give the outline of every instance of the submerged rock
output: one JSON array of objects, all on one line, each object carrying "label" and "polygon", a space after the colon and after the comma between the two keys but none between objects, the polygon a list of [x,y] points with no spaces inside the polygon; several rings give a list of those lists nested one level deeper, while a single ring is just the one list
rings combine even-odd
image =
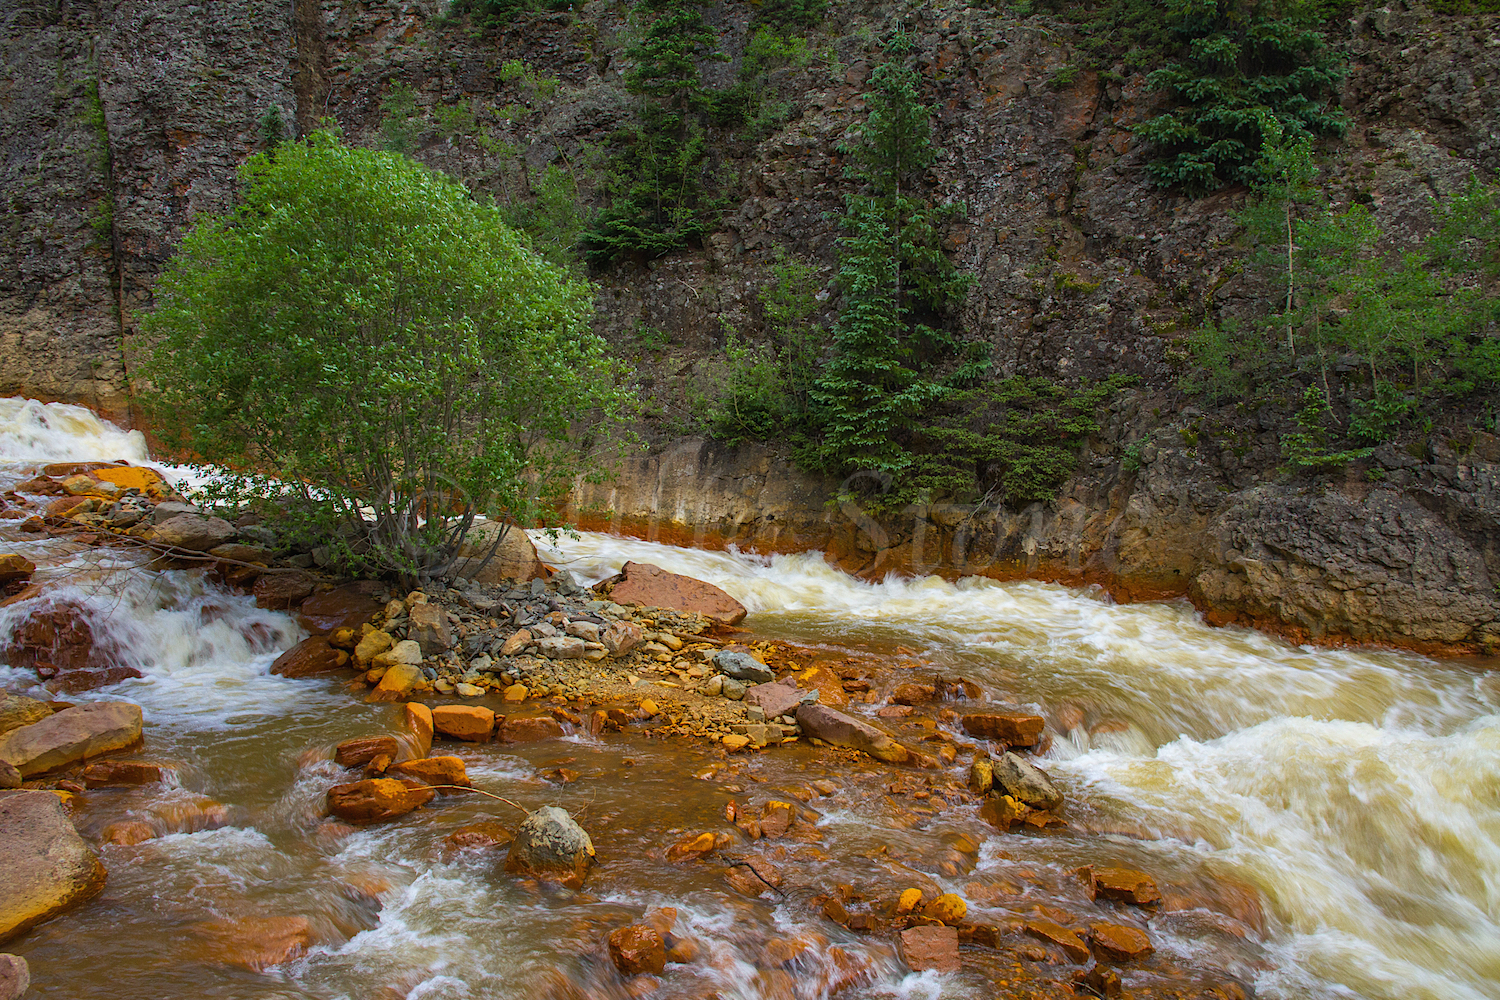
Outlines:
[{"label": "submerged rock", "polygon": [[1062,804],[1063,797],[1043,771],[1014,753],[1006,752],[993,762],[993,780],[995,785],[1002,788],[1015,799],[1036,809],[1053,810]]},{"label": "submerged rock", "polygon": [[66,709],[30,725],[20,727],[0,737],[0,758],[9,762],[25,777],[41,774],[85,759],[128,747],[141,740],[143,716],[140,707],[131,703],[121,702],[98,702]]},{"label": "submerged rock", "polygon": [[349,665],[350,657],[346,651],[334,648],[324,636],[311,636],[280,655],[271,665],[270,673],[295,679],[333,671]]},{"label": "submerged rock", "polygon": [[613,962],[622,975],[659,974],[664,970],[666,958],[663,937],[655,928],[642,924],[634,924],[614,930],[608,937],[608,949]]},{"label": "submerged rock", "polygon": [[1120,963],[1146,957],[1153,953],[1154,949],[1147,934],[1139,929],[1123,925],[1104,923],[1092,923],[1090,927],[1089,944],[1099,960]]},{"label": "submerged rock", "polygon": [[1161,902],[1163,897],[1152,876],[1136,870],[1120,868],[1087,866],[1079,871],[1087,883],[1091,897],[1096,900],[1103,898],[1144,906],[1148,906]]},{"label": "submerged rock", "polygon": [[505,863],[505,870],[510,873],[559,883],[574,888],[581,887],[595,856],[595,850],[588,835],[564,809],[547,805],[531,813],[517,830]]},{"label": "submerged rock", "polygon": [[98,893],[104,884],[106,871],[95,853],[84,842],[65,813],[59,798],[50,791],[15,791],[0,797],[0,871],[5,872],[0,897],[0,942],[6,941]]}]

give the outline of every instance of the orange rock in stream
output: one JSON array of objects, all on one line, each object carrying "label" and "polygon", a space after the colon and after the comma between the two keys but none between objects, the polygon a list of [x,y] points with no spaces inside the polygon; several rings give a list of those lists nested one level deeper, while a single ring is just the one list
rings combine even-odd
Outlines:
[{"label": "orange rock in stream", "polygon": [[356,737],[343,741],[336,747],[334,757],[335,763],[342,767],[349,768],[363,767],[382,754],[394,759],[400,748],[397,740],[390,736]]},{"label": "orange rock in stream", "polygon": [[431,752],[434,730],[434,721],[431,709],[423,703],[410,702],[403,705],[403,724],[410,733],[414,743],[414,757],[426,758]]},{"label": "orange rock in stream", "polygon": [[164,769],[159,765],[151,763],[134,761],[107,760],[88,764],[83,770],[84,785],[89,788],[135,786],[157,783],[164,780]]},{"label": "orange rock in stream", "polygon": [[1024,928],[1027,933],[1041,940],[1061,947],[1071,961],[1085,963],[1089,957],[1089,949],[1083,940],[1079,931],[1067,928],[1050,921],[1038,919],[1026,922]]},{"label": "orange rock in stream", "polygon": [[496,716],[492,710],[481,706],[445,705],[432,710],[433,727],[437,733],[450,738],[471,742],[487,742],[495,728]]},{"label": "orange rock in stream", "polygon": [[1103,898],[1145,906],[1161,902],[1162,896],[1153,878],[1140,871],[1121,868],[1087,866],[1077,871],[1088,885],[1092,899]]},{"label": "orange rock in stream", "polygon": [[1095,954],[1101,961],[1124,962],[1148,956],[1155,951],[1146,933],[1136,928],[1122,925],[1103,923],[1090,924],[1089,942]]},{"label": "orange rock in stream", "polygon": [[329,810],[333,815],[352,823],[376,822],[395,818],[408,813],[431,800],[435,793],[429,788],[412,786],[393,778],[378,778],[334,786],[328,790],[326,799]]},{"label": "orange rock in stream", "polygon": [[957,972],[962,964],[958,946],[958,935],[955,928],[937,925],[930,925],[910,928],[901,932],[900,937],[901,955],[906,964],[916,971],[933,970],[940,972]]},{"label": "orange rock in stream", "polygon": [[660,974],[665,968],[665,948],[662,936],[654,929],[641,923],[616,929],[608,937],[608,947],[611,958],[622,975],[631,976],[643,973]]},{"label": "orange rock in stream", "polygon": [[1008,713],[985,713],[967,715],[962,718],[962,726],[969,735],[1005,744],[1011,747],[1029,747],[1037,743],[1045,726],[1045,720],[1038,716]]},{"label": "orange rock in stream", "polygon": [[825,662],[818,662],[794,675],[798,686],[806,690],[818,690],[820,703],[835,708],[844,707],[848,702],[848,697],[844,689],[842,680]]},{"label": "orange rock in stream", "polygon": [[713,833],[706,832],[694,837],[689,837],[673,845],[667,852],[667,859],[674,862],[692,860],[700,858],[713,851],[716,845],[716,839]]},{"label": "orange rock in stream", "polygon": [[438,792],[445,795],[462,794],[461,788],[470,786],[464,762],[456,756],[440,756],[407,761],[391,765],[386,772],[389,777],[408,777],[424,785],[433,786],[459,786],[459,788],[437,788]]},{"label": "orange rock in stream", "polygon": [[236,966],[256,972],[287,962],[303,954],[315,941],[313,929],[306,917],[250,917],[210,921],[197,925],[194,929],[203,942],[206,961]]}]

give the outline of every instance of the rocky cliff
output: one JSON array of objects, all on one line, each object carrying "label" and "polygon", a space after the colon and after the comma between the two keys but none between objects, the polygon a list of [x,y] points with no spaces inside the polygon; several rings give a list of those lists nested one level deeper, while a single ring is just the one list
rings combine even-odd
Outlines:
[{"label": "rocky cliff", "polygon": [[[600,274],[600,331],[639,358],[654,450],[609,493],[581,491],[579,503],[611,506],[622,527],[780,547],[827,547],[848,569],[934,569],[1098,581],[1127,594],[1190,594],[1215,618],[1432,648],[1493,648],[1500,640],[1495,439],[1446,427],[1378,455],[1379,474],[1337,483],[1290,480],[1276,472],[1278,424],[1264,415],[1190,410],[1175,387],[1187,360],[1181,337],[1204,316],[1250,309],[1258,294],[1236,267],[1234,192],[1191,201],[1148,186],[1131,126],[1156,111],[1140,71],[1058,73],[1081,61],[1072,28],[1056,20],[946,3],[911,10],[875,4],[834,4],[805,61],[773,71],[766,85],[788,114],[765,140],[725,142],[712,154],[731,195],[721,226],[703,247]],[[132,335],[156,276],[193,217],[231,204],[237,165],[275,136],[332,117],[351,141],[374,144],[399,120],[415,156],[502,200],[524,198],[549,165],[568,169],[589,197],[598,148],[629,114],[622,83],[625,15],[601,1],[486,32],[447,15],[441,0],[254,0],[226,5],[169,0],[7,0],[0,8],[5,70],[0,83],[0,179],[8,225],[0,271],[0,392],[86,402],[116,416],[128,413]],[[673,439],[685,372],[721,346],[726,325],[753,335],[764,322],[757,296],[777,247],[791,247],[831,275],[834,221],[845,185],[837,145],[860,120],[877,30],[898,15],[910,20],[937,122],[936,189],[968,206],[948,235],[954,259],[975,279],[960,320],[968,335],[988,341],[998,371],[1081,379],[1121,370],[1140,377],[1139,389],[1117,399],[1058,502],[1021,509],[921,510],[877,523],[859,512],[827,507],[837,485],[796,474],[780,456]],[[1352,58],[1342,98],[1353,125],[1325,179],[1335,198],[1366,203],[1397,242],[1418,239],[1430,225],[1430,198],[1500,169],[1500,18],[1436,18],[1422,8],[1398,3],[1352,16],[1338,38]],[[705,66],[706,77],[728,82],[739,69],[752,7],[722,0],[707,15],[730,61]],[[537,86],[504,70],[515,59],[557,85]],[[642,350],[640,330],[662,331],[663,341]],[[409,87],[410,106],[394,112],[390,96]]]}]

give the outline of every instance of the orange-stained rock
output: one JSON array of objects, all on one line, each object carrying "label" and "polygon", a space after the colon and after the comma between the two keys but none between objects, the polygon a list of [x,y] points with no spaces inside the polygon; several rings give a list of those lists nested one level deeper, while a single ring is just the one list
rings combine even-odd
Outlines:
[{"label": "orange-stained rock", "polygon": [[125,820],[110,824],[104,828],[101,834],[102,842],[115,845],[130,846],[156,838],[159,834],[149,823],[138,820]]},{"label": "orange-stained rock", "polygon": [[163,781],[165,776],[164,769],[158,764],[135,761],[106,760],[89,764],[84,769],[83,776],[85,787],[91,788],[146,785]]},{"label": "orange-stained rock", "polygon": [[305,629],[316,635],[325,634],[343,627],[357,628],[370,620],[384,607],[374,596],[381,586],[373,581],[362,581],[308,597],[300,605],[298,618]]},{"label": "orange-stained rock", "polygon": [[343,741],[335,748],[334,759],[339,766],[347,768],[355,768],[364,766],[379,756],[384,755],[394,759],[400,749],[399,743],[393,736],[382,736],[359,737]]},{"label": "orange-stained rock", "polygon": [[1071,960],[1078,963],[1086,962],[1089,957],[1089,950],[1079,931],[1067,928],[1047,920],[1038,919],[1026,922],[1024,928],[1027,933],[1041,940],[1060,946]]},{"label": "orange-stained rock", "polygon": [[152,812],[157,817],[162,833],[190,833],[221,828],[229,823],[228,809],[223,804],[204,796],[182,794],[178,797],[152,806]]},{"label": "orange-stained rock", "polygon": [[460,827],[452,832],[445,840],[446,845],[455,849],[483,849],[508,845],[514,839],[514,834],[506,827],[496,821],[483,821]]},{"label": "orange-stained rock", "polygon": [[818,690],[820,703],[835,708],[844,707],[848,702],[848,697],[844,689],[842,680],[831,668],[823,663],[816,663],[795,675],[798,686],[806,690]]},{"label": "orange-stained rock", "polygon": [[1130,961],[1148,956],[1153,953],[1154,949],[1147,934],[1143,931],[1129,926],[1106,923],[1092,923],[1090,927],[1089,943],[1096,956],[1102,961],[1109,961],[1117,963]]},{"label": "orange-stained rock", "polygon": [[430,755],[434,731],[432,710],[425,704],[410,702],[404,705],[402,709],[403,724],[410,734],[414,745],[414,756],[420,758]]},{"label": "orange-stained rock", "polygon": [[784,877],[778,867],[765,859],[757,856],[750,856],[726,869],[724,878],[735,890],[751,897],[757,897],[769,889],[779,888],[783,883]]},{"label": "orange-stained rock", "polygon": [[783,836],[788,832],[795,821],[796,815],[795,807],[784,801],[772,800],[765,804],[763,814],[759,822],[762,834],[765,838],[774,839]]},{"label": "orange-stained rock", "polygon": [[689,577],[671,573],[651,564],[626,562],[619,575],[610,583],[609,598],[617,603],[632,603],[698,613],[727,625],[736,625],[746,617],[747,609],[719,587]]},{"label": "orange-stained rock", "polygon": [[12,553],[0,555],[0,585],[11,583],[29,578],[35,571],[37,565],[22,555]]},{"label": "orange-stained rock", "polygon": [[622,974],[628,976],[643,974],[659,974],[665,970],[665,948],[662,936],[654,929],[641,923],[616,929],[609,935],[608,946],[611,959]]},{"label": "orange-stained rock", "polygon": [[673,845],[667,852],[667,860],[672,861],[684,861],[698,859],[713,851],[716,845],[716,839],[713,833],[707,832],[695,836],[686,838]]},{"label": "orange-stained rock", "polygon": [[958,948],[958,935],[956,929],[946,926],[929,925],[909,928],[900,933],[900,948],[902,957],[908,966],[917,971],[933,970],[946,973],[958,971],[962,964]]},{"label": "orange-stained rock", "polygon": [[327,806],[332,815],[352,823],[364,823],[388,820],[404,815],[431,800],[435,795],[431,789],[413,786],[393,778],[378,778],[334,786],[327,792]]},{"label": "orange-stained rock", "polygon": [[307,918],[295,916],[226,918],[205,922],[193,928],[202,941],[205,961],[240,967],[256,972],[291,961],[304,953],[316,940],[311,923]]},{"label": "orange-stained rock", "polygon": [[[456,756],[438,756],[406,761],[391,765],[386,772],[390,777],[407,777],[427,786],[449,786],[470,787],[464,762]],[[457,789],[440,787],[436,790],[441,794],[461,794]]]},{"label": "orange-stained rock", "polygon": [[965,918],[967,911],[967,904],[960,896],[950,893],[946,893],[939,896],[927,904],[923,909],[923,914],[930,918],[938,920],[949,926],[957,926]]},{"label": "orange-stained rock", "polygon": [[558,721],[550,717],[537,717],[519,718],[513,716],[504,718],[503,724],[498,727],[498,738],[507,743],[530,742],[563,737],[564,730]]},{"label": "orange-stained rock", "polygon": [[112,483],[122,489],[134,489],[155,500],[165,500],[173,493],[170,485],[154,470],[148,468],[129,466],[112,466],[93,470],[90,475],[98,481]]},{"label": "orange-stained rock", "polygon": [[1158,903],[1162,900],[1162,896],[1153,878],[1145,873],[1130,869],[1107,867],[1086,866],[1078,872],[1086,880],[1093,900],[1103,898],[1145,906]]},{"label": "orange-stained rock", "polygon": [[333,671],[350,665],[350,655],[345,651],[333,648],[324,636],[312,636],[298,643],[279,656],[271,665],[270,673],[292,678],[300,678]]},{"label": "orange-stained rock", "polygon": [[481,706],[455,705],[444,705],[431,710],[434,731],[447,738],[471,742],[487,742],[496,728],[496,714],[491,710]]},{"label": "orange-stained rock", "polygon": [[105,870],[94,851],[81,839],[56,795],[49,791],[22,790],[0,793],[0,943],[18,935],[98,893],[105,883]]},{"label": "orange-stained rock", "polygon": [[921,903],[923,894],[920,889],[913,887],[901,891],[893,911],[894,915],[901,916],[914,912]]},{"label": "orange-stained rock", "polygon": [[421,669],[418,665],[403,663],[395,663],[388,667],[373,692],[367,696],[366,701],[373,702],[391,702],[400,701],[408,697],[418,680],[422,677]]},{"label": "orange-stained rock", "polygon": [[968,734],[978,738],[991,740],[1012,747],[1029,747],[1037,743],[1045,726],[1045,720],[1038,716],[1008,713],[982,713],[963,716],[962,725]]},{"label": "orange-stained rock", "polygon": [[889,697],[892,702],[899,705],[912,706],[923,704],[934,700],[936,693],[935,686],[931,685],[907,682],[897,685],[892,691]]}]

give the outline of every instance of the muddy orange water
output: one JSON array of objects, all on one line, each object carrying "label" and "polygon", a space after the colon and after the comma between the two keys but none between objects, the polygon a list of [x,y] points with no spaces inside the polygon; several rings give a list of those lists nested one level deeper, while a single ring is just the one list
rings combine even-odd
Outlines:
[{"label": "muddy orange water", "polygon": [[[265,669],[299,634],[291,620],[207,585],[196,572],[148,573],[133,558],[0,530],[5,546],[36,560],[53,596],[80,601],[144,676],[83,697],[129,697],[146,709],[146,756],[175,768],[167,787],[88,791],[75,818],[86,838],[132,819],[162,837],[100,848],[110,879],[101,897],[5,946],[31,961],[34,996],[54,998],[468,998],[626,997],[653,984],[620,979],[601,944],[609,930],[670,905],[697,955],[667,968],[651,997],[985,997],[1025,995],[1043,981],[1070,979],[1074,968],[1018,937],[1002,950],[966,949],[960,973],[912,973],[885,938],[855,934],[827,920],[808,900],[841,884],[878,899],[910,886],[959,892],[982,921],[1131,922],[1148,930],[1157,954],[1122,969],[1127,992],[1191,995],[1195,984],[1239,983],[1261,998],[1500,998],[1500,678],[1495,661],[1441,661],[1398,652],[1300,648],[1252,631],[1207,628],[1185,603],[1114,605],[1102,594],[1034,583],[922,580],[854,581],[810,554],[762,559],[594,535],[562,540],[544,554],[588,582],[631,558],[716,582],[748,605],[753,632],[848,655],[973,678],[992,700],[1029,705],[1048,718],[1054,741],[1043,763],[1068,797],[1066,831],[999,834],[979,821],[973,805],[945,806],[930,791],[962,774],[894,769],[802,746],[728,757],[716,746],[623,733],[514,746],[444,746],[464,758],[476,785],[531,807],[556,803],[581,816],[601,859],[582,892],[536,888],[502,873],[499,853],[444,852],[444,836],[469,821],[518,819],[507,806],[476,796],[442,800],[395,823],[352,831],[322,817],[323,792],[343,775],[327,758],[338,740],[385,730],[392,710],[353,699],[338,680],[282,680]],[[0,450],[10,482],[46,460],[146,457],[143,442],[74,408],[0,400]],[[664,849],[691,833],[726,830],[725,804],[753,809],[771,798],[807,803],[802,836],[736,845],[703,861],[670,863]],[[1085,864],[1126,864],[1155,874],[1169,898],[1156,913],[1088,901],[1072,870]],[[767,857],[783,870],[782,892],[746,897],[725,883],[723,865],[741,856]],[[25,691],[36,677],[0,667],[0,684]],[[543,777],[560,766],[579,774],[564,786]],[[0,610],[6,630],[29,608]],[[810,784],[826,778],[838,789],[819,795]]]}]

